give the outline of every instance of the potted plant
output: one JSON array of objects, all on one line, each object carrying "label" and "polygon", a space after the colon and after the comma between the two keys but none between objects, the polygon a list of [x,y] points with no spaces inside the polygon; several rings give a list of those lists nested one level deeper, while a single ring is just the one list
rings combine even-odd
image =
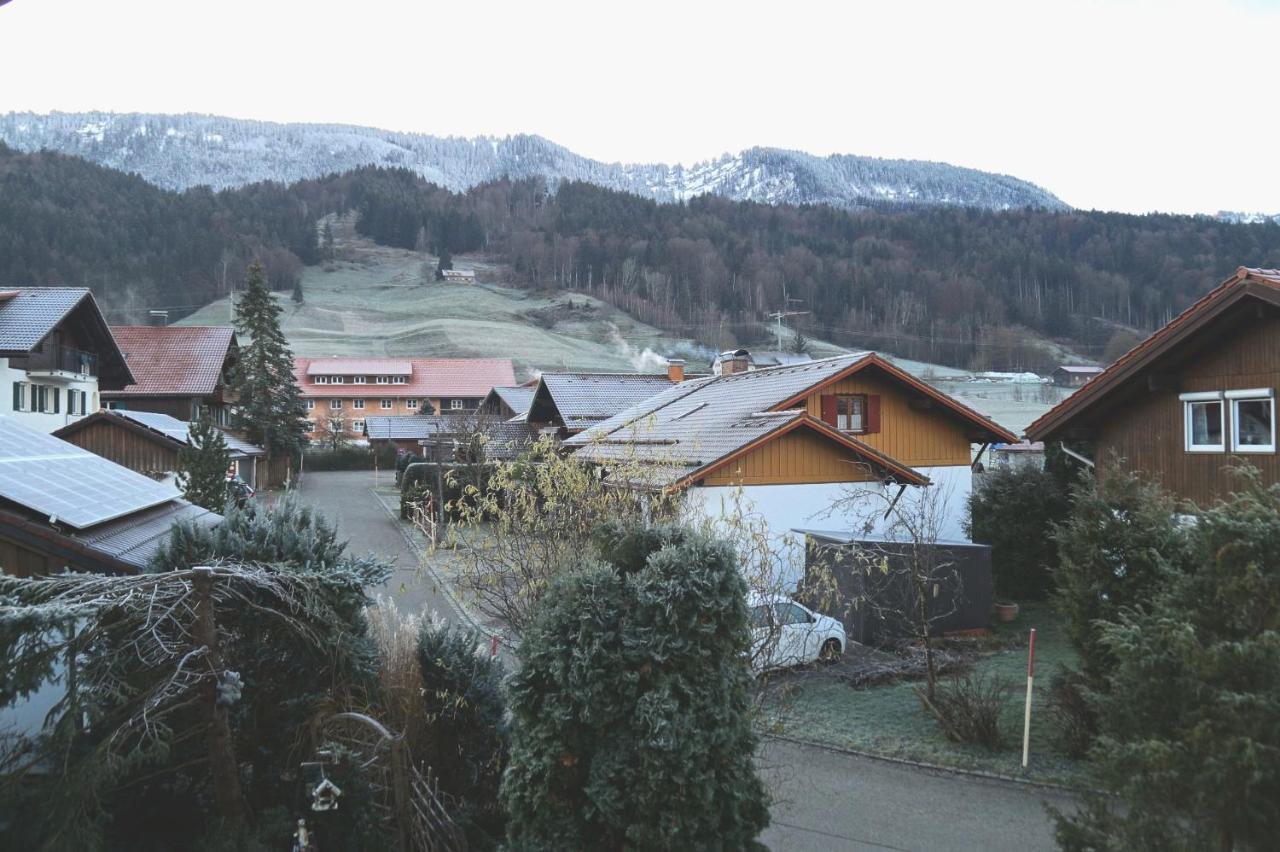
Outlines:
[{"label": "potted plant", "polygon": [[1019,606],[1016,602],[998,601],[992,605],[993,614],[998,621],[1005,622],[1012,622],[1017,616],[1019,612]]}]

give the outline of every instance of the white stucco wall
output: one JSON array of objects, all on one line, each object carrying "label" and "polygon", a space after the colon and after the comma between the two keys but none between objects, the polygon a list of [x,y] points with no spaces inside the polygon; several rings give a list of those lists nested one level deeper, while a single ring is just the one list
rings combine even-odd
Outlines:
[{"label": "white stucco wall", "polygon": [[[890,523],[884,517],[888,499],[898,492],[899,485],[884,486],[878,483],[834,483],[830,484],[745,486],[737,487],[694,487],[685,492],[685,509],[692,521],[708,521],[723,528],[730,537],[740,536],[744,528],[765,532],[777,557],[775,568],[779,588],[791,590],[803,577],[804,557],[804,537],[791,531],[805,529],[864,532],[874,536],[884,536]],[[945,502],[938,538],[943,540],[970,541],[962,528],[972,487],[972,471],[968,465],[918,468],[932,482],[928,488],[940,489]],[[857,498],[837,512],[830,511],[835,504],[853,495],[856,490]],[[909,501],[916,489],[908,487],[901,500]]]},{"label": "white stucco wall", "polygon": [[[98,383],[96,377],[77,379],[39,377],[29,378],[25,371],[10,367],[8,358],[0,358],[0,415],[13,416],[16,421],[30,428],[45,432],[52,432],[78,419],[83,415],[68,415],[67,410],[67,390],[85,391],[87,413],[96,412],[98,403]],[[13,411],[13,382],[26,382],[60,388],[62,390],[58,414],[26,411]]]}]

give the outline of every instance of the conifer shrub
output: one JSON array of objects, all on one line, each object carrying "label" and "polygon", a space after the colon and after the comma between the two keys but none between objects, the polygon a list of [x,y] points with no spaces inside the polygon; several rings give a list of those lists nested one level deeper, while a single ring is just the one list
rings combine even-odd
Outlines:
[{"label": "conifer shrub", "polygon": [[1092,681],[1112,670],[1116,658],[1102,638],[1101,623],[1116,621],[1124,610],[1148,606],[1155,596],[1186,564],[1187,532],[1176,516],[1176,503],[1160,486],[1110,464],[1103,477],[1083,479],[1071,492],[1071,510],[1066,519],[1054,529],[1053,538],[1058,548],[1058,567],[1055,573],[1054,607],[1064,622],[1064,631],[1080,656],[1084,675]]},{"label": "conifer shrub", "polygon": [[975,479],[975,485],[969,501],[969,532],[974,541],[991,545],[992,577],[997,596],[1010,600],[1044,599],[1053,588],[1053,573],[1057,563],[1057,550],[1052,538],[1053,524],[1063,520],[1069,509],[1066,491],[1054,475],[1036,467],[1020,466],[1015,468],[990,470]]},{"label": "conifer shrub", "polygon": [[745,658],[750,642],[746,584],[729,545],[677,528],[627,532],[616,526],[596,539],[607,561],[589,562],[556,578],[536,606],[518,652],[521,666],[511,679],[510,698],[513,719],[511,761],[502,785],[509,844],[514,848],[670,849],[674,848],[747,849],[768,822],[767,796],[752,764],[756,741],[749,719],[750,675]]},{"label": "conifer shrub", "polygon": [[1280,832],[1280,724],[1280,496],[1280,485],[1263,486],[1255,469],[1246,469],[1241,490],[1225,502],[1202,512],[1181,541],[1153,543],[1166,557],[1180,552],[1182,570],[1165,572],[1144,605],[1116,611],[1097,627],[1097,640],[1111,662],[1093,699],[1100,733],[1090,753],[1104,795],[1088,796],[1079,815],[1057,814],[1057,842],[1065,849],[1272,849]]},{"label": "conifer shrub", "polygon": [[422,677],[421,710],[430,733],[421,757],[438,776],[442,790],[459,800],[460,807],[454,815],[476,847],[490,847],[503,837],[504,818],[498,803],[499,784],[507,761],[508,744],[502,683],[506,673],[500,659],[489,655],[490,639],[479,631],[444,622],[424,623],[419,636],[417,655]]}]

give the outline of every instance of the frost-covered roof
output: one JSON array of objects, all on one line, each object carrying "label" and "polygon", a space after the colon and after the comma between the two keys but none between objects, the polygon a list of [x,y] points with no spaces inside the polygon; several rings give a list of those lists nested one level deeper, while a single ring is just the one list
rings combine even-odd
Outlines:
[{"label": "frost-covered roof", "polygon": [[666,374],[562,373],[543,373],[528,408],[528,420],[535,422],[560,422],[569,432],[577,432],[604,421],[631,406],[672,387],[672,383]]}]

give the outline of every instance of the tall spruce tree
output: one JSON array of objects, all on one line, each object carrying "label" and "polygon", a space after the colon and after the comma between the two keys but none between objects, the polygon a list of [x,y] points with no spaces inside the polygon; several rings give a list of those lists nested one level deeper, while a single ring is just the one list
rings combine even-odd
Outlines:
[{"label": "tall spruce tree", "polygon": [[222,432],[206,418],[200,418],[189,425],[189,442],[179,451],[178,460],[179,469],[178,482],[185,498],[190,502],[215,512],[220,512],[224,510],[228,493],[227,484],[227,471],[230,466],[230,453]]},{"label": "tall spruce tree", "polygon": [[518,849],[748,849],[768,822],[767,797],[752,761],[756,742],[750,722],[747,652],[750,641],[746,585],[731,547],[674,527],[626,532],[614,526],[599,544],[608,564],[598,564],[557,578],[537,605],[537,613],[517,652],[522,664],[511,681],[510,697],[513,719],[510,762],[502,786],[510,845]]},{"label": "tall spruce tree", "polygon": [[256,260],[247,270],[245,288],[236,306],[235,328],[248,342],[243,346],[234,372],[232,385],[239,397],[237,417],[237,425],[246,431],[250,440],[264,446],[267,469],[271,470],[273,457],[297,450],[305,443],[305,413],[300,390],[294,381],[292,353],[280,327],[281,309],[267,285],[263,268]]}]

